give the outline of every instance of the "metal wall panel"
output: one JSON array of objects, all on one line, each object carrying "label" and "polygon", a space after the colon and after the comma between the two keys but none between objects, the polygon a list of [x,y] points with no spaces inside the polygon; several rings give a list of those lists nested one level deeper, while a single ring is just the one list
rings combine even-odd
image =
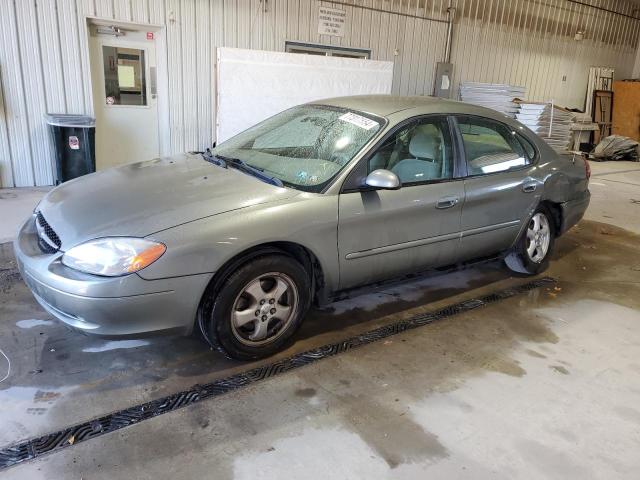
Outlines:
[{"label": "metal wall panel", "polygon": [[101,18],[114,18],[114,7],[113,0],[94,0],[95,5],[96,9],[96,15]]},{"label": "metal wall panel", "polygon": [[[149,12],[149,0],[131,0],[131,13],[132,21],[138,23],[150,23]],[[153,2],[156,0],[150,0]]]},{"label": "metal wall panel", "polygon": [[[393,93],[407,95],[427,95],[432,93],[436,62],[443,59],[447,24],[429,19],[446,20],[448,0],[347,0],[335,2],[320,0],[119,0],[0,0],[0,180],[3,186],[24,186],[51,183],[51,146],[40,115],[46,111],[93,114],[87,42],[86,16],[162,26],[156,38],[158,72],[168,72],[157,79],[160,91],[168,92],[168,98],[158,97],[160,154],[205,148],[212,143],[215,129],[214,66],[215,46],[281,50],[286,40],[371,49],[373,59],[394,61]],[[640,21],[627,17],[638,14],[638,5],[618,0],[582,0],[586,3],[623,13],[619,16],[565,0],[452,0],[457,11],[451,60],[454,64],[453,92],[461,81],[503,82],[526,86],[528,100],[553,100],[561,104],[580,107],[584,100],[589,65],[613,66],[618,78],[631,76],[636,58]],[[348,12],[344,37],[317,34],[318,5],[332,6]],[[572,38],[578,30],[585,31],[585,39],[579,43]]]},{"label": "metal wall panel", "polygon": [[43,118],[47,110],[44,83],[43,64],[40,46],[39,30],[31,28],[32,21],[37,16],[35,4],[30,2],[17,2],[16,7],[16,12],[20,57],[23,73],[23,86],[26,92],[31,92],[25,98],[28,130],[30,133],[31,153],[34,178],[34,183],[38,185],[45,185],[52,184],[54,179],[51,141]]},{"label": "metal wall panel", "polygon": [[[13,185],[13,173],[11,161],[11,152],[9,146],[7,121],[3,87],[2,86],[2,69],[0,65],[0,186],[5,185]],[[2,36],[0,34],[0,49],[3,48]]]},{"label": "metal wall panel", "polygon": [[195,29],[196,37],[195,59],[197,70],[196,75],[197,87],[197,95],[195,99],[197,103],[196,117],[197,123],[197,133],[196,146],[203,148],[210,145],[211,139],[211,132],[214,131],[212,124],[212,113],[213,109],[212,94],[213,94],[211,86],[213,85],[212,70],[213,63],[212,56],[213,52],[212,43],[212,33],[210,27],[211,12],[212,4],[207,0],[197,0],[195,13],[196,23]]},{"label": "metal wall panel", "polygon": [[[180,27],[182,50],[182,62],[180,70],[182,73],[182,87],[183,91],[182,100],[184,143],[181,150],[193,150],[198,148],[198,123],[200,119],[198,113],[197,100],[200,93],[198,89],[198,72],[196,68],[196,53],[198,46],[196,39],[196,1],[183,1],[181,5]],[[175,99],[177,102],[181,99]]]},{"label": "metal wall panel", "polygon": [[132,0],[113,0],[113,18],[126,21],[132,21]]},{"label": "metal wall panel", "polygon": [[[459,17],[456,24],[452,61],[454,65],[454,88],[458,87],[460,81],[503,82],[527,87],[527,99],[540,101],[553,100],[567,106],[581,108],[584,103],[588,66],[603,65],[615,67],[617,79],[631,77],[637,48],[639,21],[634,19],[563,0],[457,0]],[[591,5],[617,11],[625,15],[632,15],[637,10],[631,3],[611,0],[591,0]],[[584,40],[576,41],[573,36],[579,31],[584,32]]]},{"label": "metal wall panel", "polygon": [[[7,126],[7,141],[11,157],[1,161],[3,183],[10,170],[13,181],[16,185],[35,185],[34,178],[31,147],[31,138],[29,134],[24,83],[23,78],[23,67],[20,60],[19,42],[16,21],[16,12],[15,3],[10,0],[0,0],[0,49],[0,67],[2,75],[4,104],[4,109],[2,113],[5,117]],[[11,182],[6,184],[12,186]]]},{"label": "metal wall panel", "polygon": [[[171,138],[170,134],[171,124],[169,99],[164,96],[160,95],[157,100],[157,104],[159,121],[159,146],[161,155],[165,155],[171,153]],[[156,59],[158,72],[167,72],[169,68],[168,63],[167,30],[165,27],[156,38]],[[152,25],[166,25],[167,21],[167,9],[165,4],[165,0],[153,0],[148,3],[149,9],[149,20]],[[162,92],[169,92],[169,80],[168,75],[158,75],[157,80],[158,90]]]},{"label": "metal wall panel", "polygon": [[[65,113],[84,114],[93,110],[90,98],[86,96],[90,92],[89,88],[90,78],[84,75],[89,69],[85,70],[84,63],[82,59],[83,55],[89,56],[84,52],[85,38],[81,38],[79,28],[82,22],[79,22],[79,13],[76,9],[76,5],[72,2],[62,0],[57,3],[58,13],[58,31],[60,36],[62,64],[65,87],[66,112],[55,112],[59,113]],[[37,29],[37,24],[31,27]]]},{"label": "metal wall panel", "polygon": [[[13,185],[14,181],[12,163],[11,161],[12,157],[9,143],[8,120],[8,111],[4,97],[5,84],[3,80],[3,69],[3,65],[0,64],[0,187],[3,185]],[[5,37],[0,30],[0,52],[7,48],[5,41]],[[0,11],[0,20],[3,14]]]},{"label": "metal wall panel", "polygon": [[44,74],[46,101],[46,108],[47,112],[60,112],[65,110],[65,89],[60,38],[58,30],[58,24],[57,9],[55,0],[46,0],[38,4],[37,13],[38,17],[37,22],[39,26],[41,48],[42,67]]}]

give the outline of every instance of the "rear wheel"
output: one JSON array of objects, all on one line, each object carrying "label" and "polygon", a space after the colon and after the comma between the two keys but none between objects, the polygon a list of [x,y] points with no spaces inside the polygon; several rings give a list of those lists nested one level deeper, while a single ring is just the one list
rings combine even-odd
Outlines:
[{"label": "rear wheel", "polygon": [[535,211],[526,228],[522,233],[514,249],[505,259],[506,264],[513,272],[529,275],[534,275],[543,271],[548,267],[550,257],[553,250],[555,235],[555,229],[551,214],[545,206],[541,206]]},{"label": "rear wheel", "polygon": [[309,307],[311,286],[308,274],[299,262],[287,255],[275,254],[257,258],[241,266],[226,279],[217,293],[209,292],[203,300],[201,323],[203,332],[211,344],[233,359],[250,360],[267,357],[282,349],[298,328]]}]

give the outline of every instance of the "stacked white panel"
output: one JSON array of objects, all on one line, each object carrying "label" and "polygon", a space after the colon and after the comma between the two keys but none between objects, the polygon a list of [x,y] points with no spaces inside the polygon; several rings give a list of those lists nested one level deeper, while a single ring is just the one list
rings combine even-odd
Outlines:
[{"label": "stacked white panel", "polygon": [[519,112],[516,115],[516,119],[532,130],[548,144],[558,152],[564,152],[570,148],[571,134],[571,127],[575,113],[548,103],[521,103]]},{"label": "stacked white panel", "polygon": [[518,104],[513,100],[518,99],[523,99],[527,88],[503,84],[463,82],[460,86],[459,94],[461,101],[493,109],[514,118],[519,108]]}]

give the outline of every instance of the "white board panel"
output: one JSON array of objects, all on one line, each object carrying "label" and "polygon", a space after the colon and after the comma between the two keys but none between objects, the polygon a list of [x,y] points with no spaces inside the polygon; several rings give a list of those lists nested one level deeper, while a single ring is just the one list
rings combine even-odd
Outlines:
[{"label": "white board panel", "polygon": [[217,141],[221,142],[257,123],[292,106],[320,99],[340,96],[370,94],[387,94],[391,92],[393,73],[393,62],[318,56],[266,51],[229,48],[217,48],[217,126]]}]

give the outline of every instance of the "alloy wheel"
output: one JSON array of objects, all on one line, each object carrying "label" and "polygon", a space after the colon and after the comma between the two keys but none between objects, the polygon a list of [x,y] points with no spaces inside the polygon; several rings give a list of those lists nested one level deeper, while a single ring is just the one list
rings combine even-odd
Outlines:
[{"label": "alloy wheel", "polygon": [[291,278],[284,273],[276,272],[271,272],[259,276],[246,284],[237,296],[232,309],[231,325],[234,336],[242,343],[246,345],[256,347],[273,341],[285,332],[295,315],[297,308],[299,295],[295,284]]},{"label": "alloy wheel", "polygon": [[529,222],[526,234],[526,252],[532,262],[537,263],[541,263],[547,255],[549,249],[551,232],[548,219],[545,214],[539,212],[534,215]]}]

